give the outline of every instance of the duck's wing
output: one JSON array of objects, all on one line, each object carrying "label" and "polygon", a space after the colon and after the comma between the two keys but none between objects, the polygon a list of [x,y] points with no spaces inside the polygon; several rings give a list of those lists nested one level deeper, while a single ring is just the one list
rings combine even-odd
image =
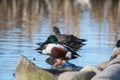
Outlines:
[{"label": "duck's wing", "polygon": [[88,40],[84,39],[79,39],[83,42],[86,42]]},{"label": "duck's wing", "polygon": [[56,42],[62,45],[64,45],[64,47],[69,48],[70,48],[75,51],[78,51],[76,50],[80,49],[80,47],[84,46],[82,45],[70,43],[59,41],[60,42]]},{"label": "duck's wing", "polygon": [[69,35],[69,37],[67,41],[70,42],[72,42],[82,44],[82,42],[86,42],[88,40],[84,39],[81,39],[73,35]]},{"label": "duck's wing", "polygon": [[42,46],[41,46],[36,49],[41,55],[43,50],[44,49],[46,48],[46,45]]},{"label": "duck's wing", "polygon": [[42,43],[43,42],[37,43],[39,46],[36,50],[40,53],[42,54],[42,50],[46,48],[47,44],[47,39],[46,41]]},{"label": "duck's wing", "polygon": [[81,57],[81,56],[77,54],[74,50],[65,43],[63,42],[59,42],[59,44],[63,45],[66,49],[74,54],[75,54]]}]

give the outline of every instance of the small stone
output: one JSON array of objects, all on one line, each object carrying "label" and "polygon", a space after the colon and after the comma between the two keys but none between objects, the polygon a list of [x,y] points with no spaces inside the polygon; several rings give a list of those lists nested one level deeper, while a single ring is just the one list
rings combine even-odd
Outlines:
[{"label": "small stone", "polygon": [[34,61],[36,61],[36,58],[33,58]]}]

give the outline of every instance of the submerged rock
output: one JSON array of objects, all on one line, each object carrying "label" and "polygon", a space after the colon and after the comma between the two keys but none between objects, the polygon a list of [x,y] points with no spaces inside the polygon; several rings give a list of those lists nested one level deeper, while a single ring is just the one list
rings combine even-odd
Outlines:
[{"label": "submerged rock", "polygon": [[20,56],[20,59],[17,66],[15,74],[16,78],[16,80],[55,80],[55,79],[54,75],[38,67],[34,64],[29,61],[26,57],[22,56]]}]

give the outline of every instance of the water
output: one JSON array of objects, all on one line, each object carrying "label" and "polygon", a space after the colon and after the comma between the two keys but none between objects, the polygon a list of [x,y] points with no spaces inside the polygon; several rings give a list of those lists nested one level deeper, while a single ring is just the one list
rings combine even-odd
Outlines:
[{"label": "water", "polygon": [[[73,34],[78,37],[82,38],[87,39],[86,45],[76,52],[82,56],[82,57],[69,61],[79,66],[96,65],[104,61],[109,60],[111,54],[116,42],[120,37],[119,33],[120,33],[119,23],[120,21],[120,13],[119,9],[120,5],[120,1],[118,0],[115,1],[111,0],[94,0],[90,2],[82,4],[82,6],[81,6],[73,0],[74,1],[66,0],[52,0],[51,2],[47,2],[47,0],[12,0],[8,1],[6,0],[1,0],[0,3],[0,80],[15,80],[15,78],[13,75],[15,71],[20,54],[25,56],[34,63],[38,66],[44,68],[50,68],[50,64],[49,66],[45,61],[45,60],[48,56],[43,55],[39,54],[35,49],[39,46],[35,44],[39,42],[44,42],[49,35],[54,33],[52,31],[52,26],[56,25],[57,26],[58,26],[62,33],[71,34]],[[36,61],[33,60],[33,58],[36,58]]]}]

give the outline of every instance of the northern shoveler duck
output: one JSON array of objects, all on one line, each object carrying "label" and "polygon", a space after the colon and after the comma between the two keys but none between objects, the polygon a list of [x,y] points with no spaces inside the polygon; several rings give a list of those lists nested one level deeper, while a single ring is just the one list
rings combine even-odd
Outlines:
[{"label": "northern shoveler duck", "polygon": [[[67,63],[69,61],[67,60],[74,59],[79,57],[81,56],[77,54],[77,53],[67,46],[61,43],[57,42],[58,41],[56,37],[57,36],[51,35],[50,35],[46,41],[41,45],[43,46],[40,46],[40,47],[36,49],[39,53],[51,56],[51,58],[52,56],[55,64],[54,65],[56,66],[62,64],[62,63],[64,59]],[[59,61],[56,60],[59,59]]]},{"label": "northern shoveler duck", "polygon": [[54,25],[53,30],[55,35],[60,42],[65,42],[63,43],[69,44],[67,45],[73,49],[73,50],[77,50],[84,45],[86,45],[82,42],[88,41],[86,39],[82,39],[78,38],[73,35],[61,34],[59,29],[55,26]]},{"label": "northern shoveler duck", "polygon": [[116,46],[113,51],[112,54],[111,59],[110,57],[110,61],[117,57],[120,53],[120,40],[118,40],[116,44]]}]

